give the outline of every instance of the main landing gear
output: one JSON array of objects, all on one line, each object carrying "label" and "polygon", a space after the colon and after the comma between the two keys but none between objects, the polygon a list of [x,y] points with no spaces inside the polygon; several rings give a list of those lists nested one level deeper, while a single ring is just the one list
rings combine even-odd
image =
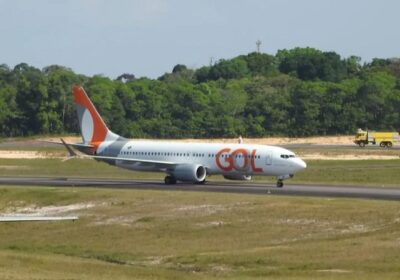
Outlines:
[{"label": "main landing gear", "polygon": [[[164,182],[166,185],[170,185],[175,184],[177,183],[177,179],[174,176],[168,175],[164,178]],[[205,184],[206,180],[205,179],[202,181],[198,182],[194,182],[194,184],[198,184],[201,185]]]},{"label": "main landing gear", "polygon": [[278,188],[282,188],[284,185],[283,180],[279,179],[277,182],[276,187]]},{"label": "main landing gear", "polygon": [[166,185],[175,184],[176,184],[177,181],[175,177],[169,175],[165,177],[164,181]]}]

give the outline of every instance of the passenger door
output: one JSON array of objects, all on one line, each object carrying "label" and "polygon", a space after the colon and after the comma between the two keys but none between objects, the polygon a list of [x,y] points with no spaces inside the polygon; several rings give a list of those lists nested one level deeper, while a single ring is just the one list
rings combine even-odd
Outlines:
[{"label": "passenger door", "polygon": [[272,165],[272,151],[267,151],[266,154],[265,163],[267,166]]}]

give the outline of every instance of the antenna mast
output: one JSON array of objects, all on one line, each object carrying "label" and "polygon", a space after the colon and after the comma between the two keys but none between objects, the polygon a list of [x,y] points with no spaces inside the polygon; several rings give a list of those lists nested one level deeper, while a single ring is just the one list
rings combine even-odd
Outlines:
[{"label": "antenna mast", "polygon": [[262,43],[260,40],[257,40],[256,43],[257,48],[257,52],[260,53],[260,47]]}]

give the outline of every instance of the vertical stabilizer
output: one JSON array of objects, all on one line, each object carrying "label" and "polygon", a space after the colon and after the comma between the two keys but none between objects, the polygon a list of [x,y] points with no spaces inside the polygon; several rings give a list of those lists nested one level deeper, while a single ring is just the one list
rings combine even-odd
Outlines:
[{"label": "vertical stabilizer", "polygon": [[109,130],[98,112],[82,87],[77,85],[73,87],[73,91],[74,99],[79,120],[80,129],[84,144],[91,145],[95,146],[95,152],[103,142],[108,141],[114,141],[121,137]]}]

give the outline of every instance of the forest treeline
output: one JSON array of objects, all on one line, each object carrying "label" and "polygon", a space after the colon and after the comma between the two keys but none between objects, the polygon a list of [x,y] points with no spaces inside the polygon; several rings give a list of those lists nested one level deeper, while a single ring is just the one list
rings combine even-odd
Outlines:
[{"label": "forest treeline", "polygon": [[128,137],[155,137],[159,138],[206,137],[257,137],[277,135],[290,136],[353,134],[357,128],[380,130],[400,130],[400,59],[374,59],[368,63],[362,63],[359,57],[342,58],[336,52],[325,52],[311,48],[296,48],[289,50],[279,50],[276,55],[261,53],[251,53],[226,60],[222,59],[211,65],[189,70],[185,65],[177,64],[172,70],[157,79],[137,78],[131,73],[123,74],[114,80],[100,75],[90,77],[74,73],[70,68],[54,65],[39,69],[24,63],[16,65],[13,69],[4,64],[0,66],[0,136],[5,137],[44,134],[78,133],[77,119],[72,99],[71,89],[74,84],[82,84],[112,131]]}]

